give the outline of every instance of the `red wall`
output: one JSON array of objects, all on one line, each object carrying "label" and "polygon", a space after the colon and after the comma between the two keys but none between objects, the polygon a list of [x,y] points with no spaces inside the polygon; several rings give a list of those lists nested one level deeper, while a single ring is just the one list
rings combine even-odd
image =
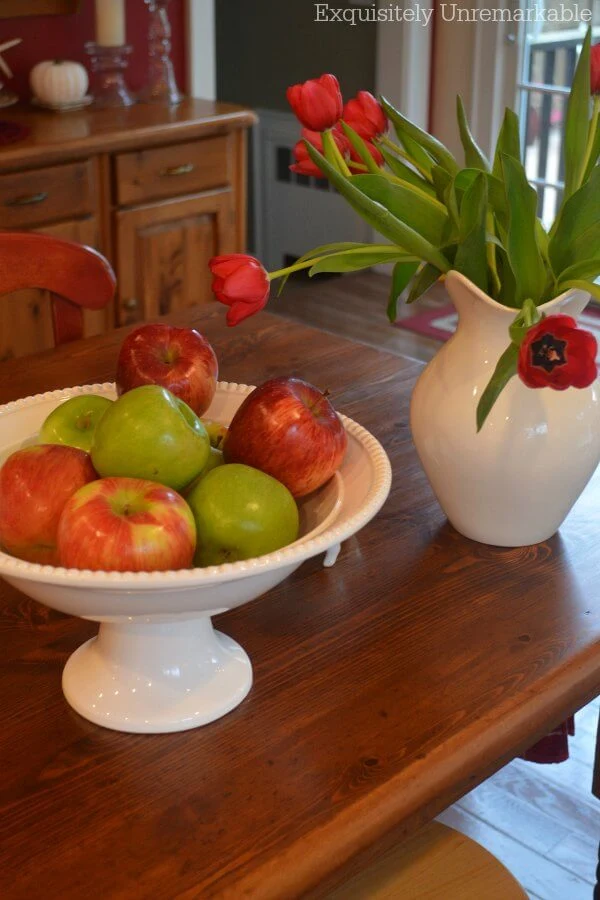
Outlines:
[{"label": "red wall", "polygon": [[[24,99],[29,98],[28,74],[35,63],[45,59],[66,58],[82,62],[89,68],[89,59],[84,50],[84,43],[94,39],[94,0],[81,0],[79,12],[72,15],[26,17],[0,20],[0,43],[15,37],[21,37],[24,42],[4,55],[15,76],[7,85]],[[126,30],[127,40],[133,47],[126,79],[130,87],[136,91],[144,84],[147,66],[147,35],[149,14],[144,0],[126,0],[127,18]],[[185,25],[185,0],[170,0],[169,15],[172,27],[172,57],[178,85],[183,90],[187,90],[187,71]]]}]

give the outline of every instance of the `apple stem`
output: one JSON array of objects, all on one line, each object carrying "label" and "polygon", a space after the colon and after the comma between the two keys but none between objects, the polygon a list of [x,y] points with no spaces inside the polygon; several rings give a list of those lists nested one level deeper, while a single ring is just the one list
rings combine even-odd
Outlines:
[{"label": "apple stem", "polygon": [[315,402],[311,404],[307,404],[307,405],[311,412],[318,410],[323,400],[327,400],[330,396],[330,392],[327,387],[321,394],[321,396]]}]

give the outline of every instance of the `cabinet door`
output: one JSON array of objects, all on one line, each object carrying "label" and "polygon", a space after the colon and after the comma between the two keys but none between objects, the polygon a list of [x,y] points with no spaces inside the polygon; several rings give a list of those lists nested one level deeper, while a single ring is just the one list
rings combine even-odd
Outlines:
[{"label": "cabinet door", "polygon": [[209,259],[216,254],[235,252],[235,217],[231,190],[221,190],[205,194],[193,195],[116,212],[116,228],[119,324],[129,324],[168,314],[192,305],[210,302],[213,298],[210,285],[212,280],[208,266]]},{"label": "cabinet door", "polygon": [[[0,298],[0,360],[18,357],[51,348],[54,344],[49,296],[47,292],[36,290],[23,290]],[[99,234],[96,218],[90,217],[85,219],[69,221],[34,229],[38,232],[74,241],[94,247],[99,245]],[[113,325],[114,309],[108,308],[100,311],[84,311],[84,332],[85,336],[101,333]]]}]

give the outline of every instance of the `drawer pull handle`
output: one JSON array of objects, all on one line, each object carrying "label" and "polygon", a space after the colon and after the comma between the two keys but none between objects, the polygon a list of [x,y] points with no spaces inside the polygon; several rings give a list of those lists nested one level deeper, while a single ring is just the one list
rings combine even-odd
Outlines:
[{"label": "drawer pull handle", "polygon": [[184,175],[191,173],[195,169],[195,165],[191,163],[188,163],[169,168],[164,169],[161,174],[168,177]]},{"label": "drawer pull handle", "polygon": [[124,300],[122,305],[125,309],[129,310],[133,310],[137,309],[138,305],[138,301],[136,297],[131,297]]},{"label": "drawer pull handle", "polygon": [[41,203],[48,198],[48,193],[43,191],[41,192],[16,198],[5,202],[5,206],[10,207],[18,207],[37,204]]}]

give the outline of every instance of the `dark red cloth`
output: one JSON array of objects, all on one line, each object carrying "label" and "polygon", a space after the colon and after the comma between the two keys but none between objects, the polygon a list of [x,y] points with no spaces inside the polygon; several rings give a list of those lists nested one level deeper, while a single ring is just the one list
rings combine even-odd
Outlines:
[{"label": "dark red cloth", "polygon": [[13,121],[5,120],[0,120],[0,145],[5,145],[13,143],[23,139],[29,135],[30,131],[29,127]]},{"label": "dark red cloth", "polygon": [[526,751],[521,757],[528,761],[545,764],[552,763],[559,763],[565,761],[569,758],[568,737],[574,735],[575,731],[574,717],[572,716],[557,728]]}]

